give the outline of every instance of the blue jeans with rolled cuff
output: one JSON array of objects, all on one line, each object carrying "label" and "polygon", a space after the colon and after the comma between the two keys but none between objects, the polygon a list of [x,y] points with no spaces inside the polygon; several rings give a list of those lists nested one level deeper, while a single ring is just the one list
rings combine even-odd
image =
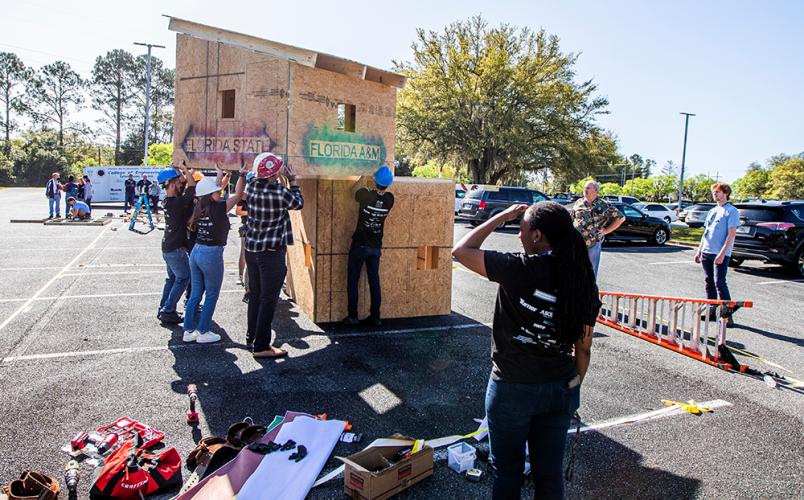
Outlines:
[{"label": "blue jeans with rolled cuff", "polygon": [[[211,322],[219,296],[222,284],[224,272],[224,265],[223,258],[224,246],[211,246],[196,244],[190,255],[190,269],[192,288],[191,294],[185,308],[184,325],[184,330],[196,330],[202,333],[209,332]],[[203,294],[205,303],[199,315],[198,309]]]}]

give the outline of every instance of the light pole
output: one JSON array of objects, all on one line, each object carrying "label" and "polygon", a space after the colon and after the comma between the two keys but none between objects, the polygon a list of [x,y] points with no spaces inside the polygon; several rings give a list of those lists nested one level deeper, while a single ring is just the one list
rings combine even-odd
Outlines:
[{"label": "light pole", "polygon": [[135,42],[134,45],[146,46],[148,50],[147,57],[146,82],[146,103],[145,118],[144,141],[144,166],[148,166],[148,136],[150,112],[150,92],[151,70],[151,50],[153,47],[160,48],[165,48],[164,46],[145,43]]},{"label": "light pole", "polygon": [[679,207],[681,207],[683,198],[683,186],[685,167],[686,150],[688,129],[689,117],[696,115],[691,113],[682,112],[679,114],[685,115],[685,127],[683,147],[682,160],[679,185],[678,198]]}]

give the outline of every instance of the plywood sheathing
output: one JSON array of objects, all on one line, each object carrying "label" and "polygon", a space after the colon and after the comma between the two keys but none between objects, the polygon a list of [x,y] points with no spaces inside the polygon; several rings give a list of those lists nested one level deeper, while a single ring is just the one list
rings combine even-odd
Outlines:
[{"label": "plywood sheathing", "polygon": [[[451,215],[455,187],[451,182],[399,177],[389,190],[395,194],[395,205],[386,221],[380,272],[383,298],[381,314],[384,319],[449,314],[451,309],[451,253],[453,227]],[[347,315],[347,298],[346,289],[348,253],[357,219],[358,207],[351,194],[355,179],[343,180],[302,180],[302,191],[306,193],[304,210],[291,213],[296,245],[289,250],[293,287],[299,289],[297,303],[316,322],[339,321]],[[364,268],[359,285],[359,313],[361,318],[369,314],[370,297]],[[426,247],[428,255],[437,256],[430,269],[416,269],[420,247]],[[309,244],[314,257],[312,275],[303,269],[305,244]],[[361,185],[370,181],[363,179]]]}]

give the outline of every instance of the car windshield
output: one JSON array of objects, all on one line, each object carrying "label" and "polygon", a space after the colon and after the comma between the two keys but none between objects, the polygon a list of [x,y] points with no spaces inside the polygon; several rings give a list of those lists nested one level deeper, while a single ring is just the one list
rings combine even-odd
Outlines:
[{"label": "car windshield", "polygon": [[634,206],[634,207],[641,210],[645,208],[645,204],[641,203],[637,203],[632,205]]},{"label": "car windshield", "polygon": [[466,193],[465,197],[469,199],[480,199],[482,196],[484,191],[480,189],[474,189],[476,190],[471,190]]},{"label": "car windshield", "polygon": [[618,207],[627,217],[641,217],[642,213],[640,212],[632,206],[626,205],[622,205],[624,206]]}]

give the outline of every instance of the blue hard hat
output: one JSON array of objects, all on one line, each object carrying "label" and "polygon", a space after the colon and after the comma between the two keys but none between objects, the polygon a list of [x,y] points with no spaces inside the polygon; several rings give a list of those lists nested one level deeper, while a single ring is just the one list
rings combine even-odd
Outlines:
[{"label": "blue hard hat", "polygon": [[376,171],[374,175],[374,179],[377,185],[381,187],[388,187],[393,183],[394,174],[388,166],[382,166]]},{"label": "blue hard hat", "polygon": [[159,184],[163,184],[171,180],[180,176],[180,172],[173,168],[165,168],[160,171],[157,176],[157,181]]}]

